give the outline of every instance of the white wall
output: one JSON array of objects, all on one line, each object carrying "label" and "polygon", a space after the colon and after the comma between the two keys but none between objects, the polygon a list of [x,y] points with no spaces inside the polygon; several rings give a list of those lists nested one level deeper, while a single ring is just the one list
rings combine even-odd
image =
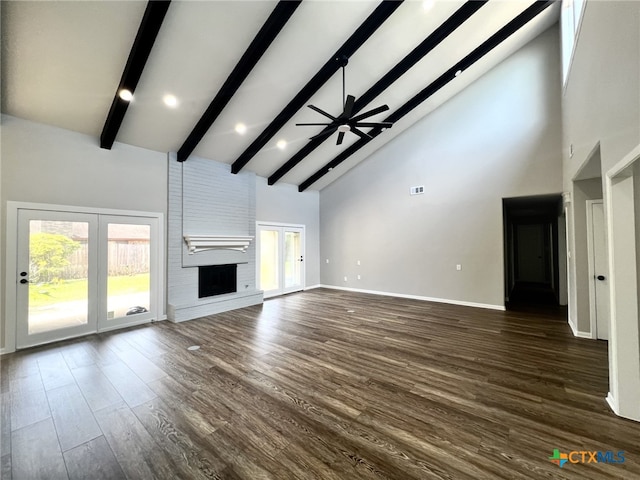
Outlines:
[{"label": "white wall", "polygon": [[[640,2],[601,2],[587,1],[569,75],[562,99],[563,119],[563,168],[564,190],[572,193],[573,200],[571,205],[574,224],[570,230],[572,234],[571,242],[580,252],[580,244],[586,250],[586,213],[584,201],[598,196],[586,195],[582,188],[584,181],[573,181],[579,174],[597,145],[601,168],[599,182],[605,176],[607,171],[640,142]],[[569,283],[572,320],[579,330],[588,332],[590,328],[588,291],[584,290],[586,284],[587,258],[586,254],[575,256]]]},{"label": "white wall", "polygon": [[[118,143],[110,150],[99,149],[97,138],[8,116],[2,114],[2,138],[1,151],[2,161],[0,173],[1,212],[0,256],[4,267],[6,250],[6,201],[16,201],[155,212],[167,214],[167,158],[166,154]],[[2,347],[4,342],[5,311],[2,307],[1,315]],[[3,307],[5,303],[4,289],[1,294]],[[0,275],[4,279],[6,274],[3,267]]]},{"label": "white wall", "polygon": [[277,183],[273,186],[269,186],[266,178],[256,177],[256,215],[257,221],[305,225],[305,253],[305,287],[317,286],[320,282],[320,241],[319,192],[315,191],[298,192],[297,187],[292,185]]},{"label": "white wall", "polygon": [[[426,297],[498,307],[504,306],[502,198],[537,194],[560,193],[562,189],[560,86],[560,67],[558,29],[554,26],[510,57],[441,107],[376,152],[372,156],[322,191],[320,197],[321,284]],[[409,188],[418,185],[425,185],[425,195],[409,196]],[[462,271],[456,271],[456,264],[462,264]]]},{"label": "white wall", "polygon": [[[571,192],[573,198],[570,206],[573,220],[571,242],[578,247],[586,235],[584,202],[589,194],[582,188],[585,182],[577,180],[593,149],[600,144],[600,177],[604,179],[609,170],[640,144],[640,1],[601,1],[587,0],[567,83],[562,100],[563,122],[563,163],[565,191]],[[640,360],[637,339],[638,326],[637,309],[634,315],[612,315],[611,332],[609,344],[610,388],[609,402],[618,414],[639,420],[638,397],[640,393],[640,380],[637,367]],[[584,291],[587,281],[587,257],[575,256],[574,275],[569,277],[570,311],[575,312],[578,326],[588,325],[588,293]],[[626,228],[617,228],[618,235],[608,238],[609,245],[615,250],[618,246],[637,241],[633,229],[633,214],[628,214],[631,209],[623,200],[610,206],[611,193],[605,190],[604,195],[606,218],[611,228],[613,219],[623,218],[622,223]],[[617,297],[627,295],[629,281],[620,285],[616,279],[626,272],[616,271],[616,264],[611,264],[609,274],[612,285],[612,303],[615,307]],[[609,258],[622,259],[622,264],[633,262],[631,255],[614,255]],[[631,300],[625,296],[625,305],[637,304],[637,292],[631,292]],[[623,191],[623,197],[633,193],[633,189]],[[640,201],[636,200],[635,209],[640,210]],[[635,252],[640,251],[640,245],[635,243]]]},{"label": "white wall", "polygon": [[[599,141],[603,173],[608,170],[619,161],[640,142],[640,1],[607,1],[587,0],[584,14],[568,79],[562,99],[564,145],[563,150],[565,191],[570,191],[572,180]],[[573,144],[573,156],[568,155]]]}]

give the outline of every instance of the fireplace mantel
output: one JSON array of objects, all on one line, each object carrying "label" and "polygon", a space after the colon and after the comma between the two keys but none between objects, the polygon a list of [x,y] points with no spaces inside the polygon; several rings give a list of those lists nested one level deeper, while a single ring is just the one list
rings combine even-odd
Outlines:
[{"label": "fireplace mantel", "polygon": [[203,251],[214,250],[233,250],[245,253],[254,237],[252,236],[224,235],[184,235],[184,238],[187,244],[189,255]]}]

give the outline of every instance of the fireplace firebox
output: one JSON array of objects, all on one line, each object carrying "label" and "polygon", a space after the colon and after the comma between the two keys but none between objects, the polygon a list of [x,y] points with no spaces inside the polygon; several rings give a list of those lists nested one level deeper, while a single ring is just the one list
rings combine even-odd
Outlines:
[{"label": "fireplace firebox", "polygon": [[237,264],[230,264],[228,265],[218,265],[202,266],[198,267],[198,298],[204,298],[229,293],[237,292]]}]

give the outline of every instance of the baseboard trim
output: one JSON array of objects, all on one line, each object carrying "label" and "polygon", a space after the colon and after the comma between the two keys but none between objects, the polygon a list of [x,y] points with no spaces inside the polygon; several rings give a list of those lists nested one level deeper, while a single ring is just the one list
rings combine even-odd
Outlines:
[{"label": "baseboard trim", "polygon": [[331,285],[322,284],[318,287],[358,293],[363,293],[400,298],[404,298],[425,301],[463,306],[503,311],[506,310],[505,306],[472,302],[431,297],[413,295],[380,291],[361,289],[346,287],[342,287]]},{"label": "baseboard trim", "polygon": [[304,291],[320,288],[323,286],[320,284],[314,284],[316,285],[309,286],[304,288]]},{"label": "baseboard trim", "polygon": [[587,332],[579,331],[572,320],[569,317],[568,322],[574,336],[580,338],[592,339],[593,338],[590,332]]},{"label": "baseboard trim", "polygon": [[4,348],[0,348],[0,356],[11,353],[12,353],[16,350],[11,349],[7,349],[5,346]]},{"label": "baseboard trim", "polygon": [[611,392],[608,392],[606,397],[605,398],[606,401],[611,409],[616,415],[621,416],[619,412],[618,404],[613,395]]}]

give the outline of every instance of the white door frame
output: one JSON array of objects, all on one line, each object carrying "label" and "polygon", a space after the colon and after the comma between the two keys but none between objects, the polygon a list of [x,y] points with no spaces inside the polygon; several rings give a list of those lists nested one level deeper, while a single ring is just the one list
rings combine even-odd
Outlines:
[{"label": "white door frame", "polygon": [[[278,292],[265,296],[265,298],[304,290],[306,283],[306,269],[305,265],[306,259],[306,226],[302,224],[295,224],[276,222],[257,221],[256,224],[256,282],[260,282],[260,266],[261,262],[260,253],[260,227],[269,227],[299,229],[302,231],[302,250],[301,255],[303,259],[302,263],[301,282],[300,288],[286,289],[283,287]],[[282,257],[282,252],[280,252],[279,259],[281,263],[285,260]],[[281,244],[284,239],[280,239]],[[282,277],[282,282],[285,282]]]},{"label": "white door frame", "polygon": [[640,167],[640,145],[638,145],[617,164],[607,172],[604,189],[607,218],[610,290],[609,389],[607,401],[616,414],[640,422],[640,364],[637,360],[640,353],[638,314],[637,250],[635,217],[636,211],[635,203],[636,189],[634,185],[634,168]]},{"label": "white door frame", "polygon": [[166,320],[165,269],[165,255],[164,214],[159,212],[133,211],[51,204],[25,202],[7,201],[6,232],[6,245],[5,302],[4,347],[0,350],[1,354],[13,352],[16,348],[17,309],[17,283],[19,279],[17,268],[18,236],[18,213],[20,209],[57,211],[109,215],[149,217],[157,218],[159,229],[157,243],[158,270],[156,291],[158,308],[157,320]]},{"label": "white door frame", "polygon": [[[586,200],[587,223],[586,221],[587,231],[588,271],[589,279],[589,294],[590,324],[591,338],[596,339],[608,339],[608,332],[610,329],[608,326],[606,335],[598,334],[597,315],[597,308],[596,285],[595,276],[599,273],[605,273],[608,282],[609,278],[608,267],[606,272],[596,272],[595,265],[594,225],[593,218],[593,206],[597,204],[602,205],[604,214],[604,203],[602,199],[596,199],[594,200]],[[605,249],[607,243],[606,238],[606,218],[603,227],[605,231],[601,232],[605,235]],[[611,322],[607,317],[607,326]],[[606,250],[603,255],[608,256]]]}]

